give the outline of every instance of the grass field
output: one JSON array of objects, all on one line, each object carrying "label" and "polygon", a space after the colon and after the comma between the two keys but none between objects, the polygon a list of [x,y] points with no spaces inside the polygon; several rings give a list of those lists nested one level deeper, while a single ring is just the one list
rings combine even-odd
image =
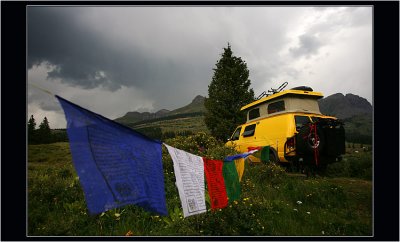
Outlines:
[{"label": "grass field", "polygon": [[[241,200],[232,203],[226,208],[214,212],[210,211],[183,219],[181,206],[173,172],[172,161],[163,147],[163,154],[165,189],[169,215],[164,217],[144,211],[142,208],[130,205],[94,216],[88,214],[82,189],[72,163],[68,143],[56,143],[45,145],[28,145],[28,206],[28,236],[123,236],[127,235],[138,236],[287,236],[372,236],[372,184],[370,175],[372,162],[371,152],[345,154],[345,160],[331,169],[331,177],[306,178],[304,175],[288,173],[278,166],[262,164],[247,164],[241,184],[242,189]],[[365,172],[354,172],[355,164],[369,163],[363,168]]]}]

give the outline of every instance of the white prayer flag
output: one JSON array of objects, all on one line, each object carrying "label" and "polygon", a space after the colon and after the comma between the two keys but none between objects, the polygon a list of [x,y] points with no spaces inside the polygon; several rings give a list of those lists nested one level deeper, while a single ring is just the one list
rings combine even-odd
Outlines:
[{"label": "white prayer flag", "polygon": [[184,217],[206,212],[205,195],[204,168],[203,158],[179,149],[174,148],[164,143],[167,148],[169,153],[172,158],[174,166],[174,171],[176,178],[176,183],[178,190],[183,209]]}]

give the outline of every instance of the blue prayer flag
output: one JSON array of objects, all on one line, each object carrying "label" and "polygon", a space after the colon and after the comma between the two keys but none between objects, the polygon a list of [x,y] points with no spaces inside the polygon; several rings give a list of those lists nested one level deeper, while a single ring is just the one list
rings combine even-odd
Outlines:
[{"label": "blue prayer flag", "polygon": [[225,161],[231,161],[241,158],[245,158],[250,155],[258,151],[259,150],[254,150],[244,153],[238,154],[231,156],[226,157],[224,160]]},{"label": "blue prayer flag", "polygon": [[88,209],[91,214],[97,214],[115,208],[130,204],[135,204],[147,210],[163,215],[167,215],[162,162],[162,151],[161,142],[153,140],[129,128],[76,105],[56,95],[64,111],[67,122],[67,130],[73,162],[83,188]]}]

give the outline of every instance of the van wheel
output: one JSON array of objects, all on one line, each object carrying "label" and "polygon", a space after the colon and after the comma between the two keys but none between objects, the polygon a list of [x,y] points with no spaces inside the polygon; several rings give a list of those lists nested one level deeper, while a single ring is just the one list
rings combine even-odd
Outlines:
[{"label": "van wheel", "polygon": [[274,149],[270,149],[270,161],[275,164],[279,165],[280,163],[279,159],[275,150]]}]

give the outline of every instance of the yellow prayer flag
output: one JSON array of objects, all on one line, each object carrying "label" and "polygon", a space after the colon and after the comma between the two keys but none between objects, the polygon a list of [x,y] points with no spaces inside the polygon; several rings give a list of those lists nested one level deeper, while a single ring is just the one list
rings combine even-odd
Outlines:
[{"label": "yellow prayer flag", "polygon": [[239,178],[239,182],[241,181],[243,173],[244,173],[244,169],[245,163],[243,162],[245,162],[244,158],[242,158],[234,160],[236,168]]}]

